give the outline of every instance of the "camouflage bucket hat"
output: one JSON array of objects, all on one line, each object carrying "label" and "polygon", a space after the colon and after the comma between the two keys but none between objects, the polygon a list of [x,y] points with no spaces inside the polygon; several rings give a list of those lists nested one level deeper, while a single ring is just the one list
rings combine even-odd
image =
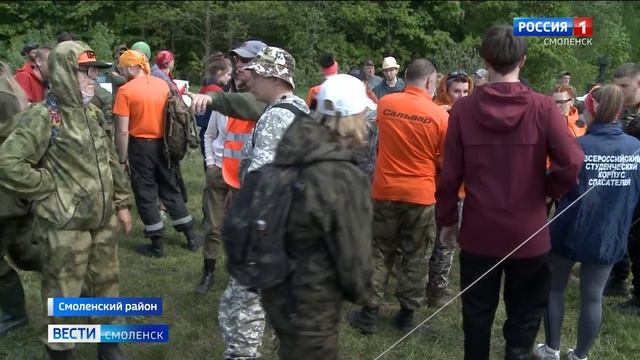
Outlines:
[{"label": "camouflage bucket hat", "polygon": [[286,51],[280,48],[274,47],[266,47],[260,51],[254,60],[244,68],[247,70],[252,70],[257,74],[264,77],[277,77],[287,82],[295,89],[294,81],[295,63],[295,59]]}]

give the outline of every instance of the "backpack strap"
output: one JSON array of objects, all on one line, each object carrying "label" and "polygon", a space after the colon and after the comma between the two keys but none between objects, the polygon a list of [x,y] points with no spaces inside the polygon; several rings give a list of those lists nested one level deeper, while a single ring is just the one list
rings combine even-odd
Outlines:
[{"label": "backpack strap", "polygon": [[285,109],[291,112],[295,115],[296,119],[298,117],[307,115],[308,114],[304,112],[298,108],[298,107],[291,103],[279,103],[275,105],[271,108],[280,108]]},{"label": "backpack strap", "polygon": [[[298,107],[291,103],[279,103],[274,105],[269,109],[277,108],[281,108],[289,111],[294,114],[295,118],[297,118],[303,116],[307,116],[308,114],[298,108]],[[252,143],[252,147],[255,147],[255,135],[257,127],[256,125],[253,130],[252,139],[251,137]]]}]

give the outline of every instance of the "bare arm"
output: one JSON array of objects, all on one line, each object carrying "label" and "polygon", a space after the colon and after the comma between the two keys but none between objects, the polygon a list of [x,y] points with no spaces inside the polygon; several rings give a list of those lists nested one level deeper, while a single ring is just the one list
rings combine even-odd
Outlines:
[{"label": "bare arm", "polygon": [[129,133],[129,117],[118,116],[116,135],[115,139],[118,153],[119,162],[122,163],[126,162],[128,157]]}]

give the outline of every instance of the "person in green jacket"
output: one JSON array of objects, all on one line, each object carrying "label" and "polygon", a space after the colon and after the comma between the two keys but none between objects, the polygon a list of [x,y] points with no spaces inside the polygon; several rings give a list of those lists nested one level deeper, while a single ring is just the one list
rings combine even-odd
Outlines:
[{"label": "person in green jacket", "polygon": [[[31,231],[33,217],[29,212],[29,203],[23,200],[15,198],[0,189],[0,336],[16,328],[27,324],[28,320],[25,308],[25,294],[18,273],[5,259],[5,254],[9,256],[19,269],[36,271],[40,269],[40,253]],[[0,62],[0,146],[15,128],[18,120],[18,114],[24,111],[28,106],[28,101],[19,84],[15,81],[7,64]]]},{"label": "person in green jacket", "polygon": [[112,111],[113,109],[113,96],[109,91],[105,89],[100,86],[96,86],[94,95],[90,102],[101,110],[104,116],[104,124],[99,124],[105,131],[109,139],[113,139],[113,128],[114,124]]},{"label": "person in green jacket", "polygon": [[[118,161],[114,146],[99,124],[104,122],[102,112],[89,102],[94,94],[98,69],[107,65],[97,61],[95,52],[82,42],[67,41],[57,45],[50,55],[49,66],[51,90],[44,103],[33,105],[20,116],[16,128],[0,147],[0,187],[10,195],[33,201],[36,231],[42,242],[42,298],[91,296],[96,297],[115,297],[119,296],[118,283],[117,232],[122,227],[127,234],[132,228],[130,209],[132,205],[132,194],[127,179]],[[44,334],[43,340],[50,359],[72,359],[74,343],[48,343]],[[117,344],[98,344],[98,359],[124,359]],[[70,323],[69,318],[48,317],[49,324]],[[100,323],[107,323],[114,320],[100,317]]]},{"label": "person in green jacket", "polygon": [[294,264],[290,278],[277,286],[261,291],[262,303],[280,341],[280,359],[338,360],[338,335],[340,319],[340,308],[344,299],[356,303],[364,303],[372,288],[372,205],[367,176],[357,167],[357,158],[354,151],[364,144],[366,111],[371,101],[367,98],[365,84],[350,75],[340,74],[328,78],[320,87],[317,112],[313,117],[298,117],[290,126],[280,141],[273,165],[300,168],[299,180],[301,192],[293,197],[287,229],[287,252]]}]

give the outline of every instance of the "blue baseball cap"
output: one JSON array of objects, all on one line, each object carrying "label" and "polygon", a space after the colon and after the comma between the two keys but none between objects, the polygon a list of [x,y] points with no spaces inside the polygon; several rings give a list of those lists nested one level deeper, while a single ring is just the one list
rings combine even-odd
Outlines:
[{"label": "blue baseball cap", "polygon": [[243,58],[253,59],[257,56],[260,51],[264,49],[267,45],[263,42],[258,40],[251,40],[247,41],[239,47],[231,51],[230,53],[234,53],[239,56]]}]

